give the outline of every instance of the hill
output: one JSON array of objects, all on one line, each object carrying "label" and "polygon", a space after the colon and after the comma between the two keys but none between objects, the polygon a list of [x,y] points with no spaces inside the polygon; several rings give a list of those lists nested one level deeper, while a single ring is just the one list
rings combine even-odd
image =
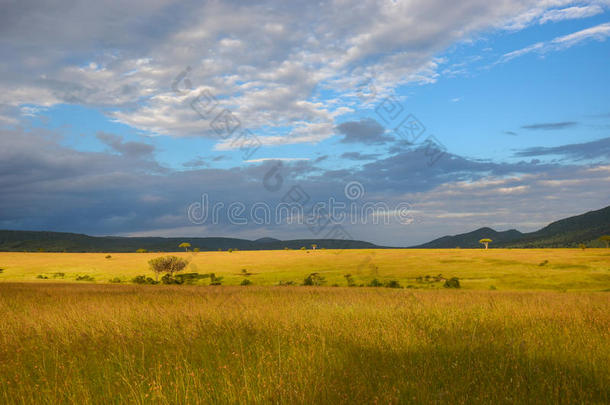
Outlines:
[{"label": "hill", "polygon": [[556,221],[537,231],[528,233],[522,233],[516,230],[511,230],[499,232],[487,227],[478,229],[468,233],[442,237],[421,245],[415,246],[413,248],[476,248],[480,247],[479,240],[483,238],[489,238],[494,241],[489,247],[518,248],[546,248],[577,247],[581,242],[591,247],[603,246],[598,240],[599,236],[610,234],[610,206],[602,209]]},{"label": "hill", "polygon": [[262,238],[254,241],[243,239],[215,237],[193,238],[131,237],[117,237],[113,236],[99,237],[73,233],[34,231],[22,231],[0,230],[0,251],[37,251],[41,250],[52,252],[133,252],[139,249],[145,249],[149,251],[160,251],[169,252],[183,250],[177,246],[183,242],[189,242],[193,248],[198,248],[202,251],[212,251],[232,249],[247,250],[280,250],[285,248],[298,249],[304,246],[310,248],[312,244],[317,244],[319,248],[338,249],[348,249],[381,248],[381,247],[371,243],[353,240],[327,239],[301,239],[284,241],[272,238]]}]

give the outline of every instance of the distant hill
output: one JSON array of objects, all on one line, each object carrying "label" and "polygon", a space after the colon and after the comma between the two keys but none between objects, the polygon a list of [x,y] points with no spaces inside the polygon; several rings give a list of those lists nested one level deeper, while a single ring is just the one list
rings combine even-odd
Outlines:
[{"label": "distant hill", "polygon": [[591,247],[600,246],[603,244],[596,239],[603,235],[610,235],[610,206],[599,210],[588,212],[584,214],[556,221],[537,231],[529,233],[522,233],[516,230],[511,230],[499,232],[489,228],[481,228],[468,233],[442,237],[421,245],[414,246],[414,248],[480,248],[479,240],[483,238],[489,238],[493,240],[491,247],[532,248],[577,247],[581,242]]},{"label": "distant hill", "polygon": [[168,252],[183,250],[177,246],[183,242],[189,242],[193,248],[198,248],[202,251],[212,251],[232,249],[247,250],[280,250],[285,248],[298,249],[304,246],[310,249],[312,244],[316,244],[318,248],[343,249],[380,248],[382,247],[367,242],[352,240],[326,239],[306,239],[282,241],[274,238],[263,238],[253,241],[244,239],[215,237],[193,238],[131,237],[97,237],[73,233],[37,231],[22,231],[0,230],[0,251],[37,251],[41,250],[53,252],[133,252],[139,249]]},{"label": "distant hill", "polygon": [[516,241],[521,238],[524,234],[516,230],[511,230],[499,232],[487,227],[484,227],[468,233],[451,236],[445,236],[424,244],[417,246],[417,248],[454,248],[458,247],[463,248],[479,248],[482,246],[478,241],[486,237],[492,239],[494,246],[499,243]]},{"label": "distant hill", "polygon": [[[232,249],[247,250],[265,250],[298,249],[304,246],[308,248],[315,243],[319,248],[336,249],[367,249],[388,248],[364,241],[329,239],[315,239],[281,240],[269,237],[253,240],[216,237],[191,238],[133,237],[95,237],[82,234],[57,232],[0,230],[0,251],[36,251],[41,250],[53,252],[133,252],[139,249],[168,252],[181,251],[178,245],[183,242],[189,242],[193,248],[198,248],[202,251],[212,251]],[[596,239],[602,235],[610,235],[610,207],[557,221],[537,231],[523,234],[517,230],[499,231],[486,227],[467,233],[442,237],[412,248],[480,248],[479,239],[488,238],[493,240],[489,247],[534,248],[557,247],[576,247],[581,243],[594,247],[604,245]]]}]

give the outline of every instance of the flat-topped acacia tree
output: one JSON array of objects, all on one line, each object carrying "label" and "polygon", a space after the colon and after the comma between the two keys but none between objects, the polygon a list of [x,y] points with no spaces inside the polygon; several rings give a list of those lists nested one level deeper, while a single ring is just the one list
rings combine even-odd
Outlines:
[{"label": "flat-topped acacia tree", "polygon": [[599,237],[599,240],[605,243],[607,249],[608,248],[610,247],[610,235],[604,235]]},{"label": "flat-topped acacia tree", "polygon": [[191,244],[187,242],[185,242],[181,243],[178,247],[183,248],[185,248],[185,251],[188,252],[188,248],[191,247]]},{"label": "flat-topped acacia tree", "polygon": [[488,249],[488,244],[492,242],[492,239],[487,238],[483,238],[478,242],[484,245],[486,250]]}]

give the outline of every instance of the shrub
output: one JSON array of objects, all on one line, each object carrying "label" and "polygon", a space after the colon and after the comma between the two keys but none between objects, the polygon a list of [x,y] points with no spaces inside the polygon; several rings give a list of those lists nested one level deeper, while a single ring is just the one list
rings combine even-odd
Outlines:
[{"label": "shrub", "polygon": [[459,280],[457,277],[453,277],[445,281],[444,286],[446,288],[461,288]]},{"label": "shrub", "polygon": [[492,285],[488,288],[491,290],[497,290],[497,288],[493,285]]},{"label": "shrub", "polygon": [[248,279],[243,279],[241,283],[240,284],[240,285],[245,286],[252,285],[252,282]]},{"label": "shrub", "polygon": [[161,282],[164,284],[179,284],[177,285],[183,284],[183,280],[178,278],[174,278],[170,273],[167,273],[162,277]]},{"label": "shrub", "polygon": [[4,272],[4,269],[0,268],[0,274]]},{"label": "shrub", "polygon": [[230,253],[231,253],[235,250],[233,248],[229,248],[228,251]]},{"label": "shrub", "polygon": [[385,284],[385,287],[390,288],[402,288],[402,287],[399,282],[400,281],[395,280],[391,280]]},{"label": "shrub", "polygon": [[311,273],[311,274],[307,276],[304,280],[304,281],[303,285],[308,286],[320,286],[322,285],[326,282],[325,277],[321,276],[319,273]]},{"label": "shrub", "polygon": [[200,252],[200,248],[195,248],[194,247],[193,252],[198,253]]},{"label": "shrub", "polygon": [[48,279],[48,276],[40,274],[35,277],[38,279]]},{"label": "shrub", "polygon": [[136,284],[150,284],[152,285],[157,284],[160,282],[156,281],[150,277],[146,277],[145,275],[139,275],[132,279],[131,281]]},{"label": "shrub", "polygon": [[293,286],[297,284],[293,281],[284,281],[280,280],[278,284],[280,286]]},{"label": "shrub", "polygon": [[78,276],[76,277],[76,281],[93,281],[95,280],[92,276],[88,275],[81,275],[83,276]]},{"label": "shrub", "polygon": [[190,273],[185,273],[181,274],[177,274],[174,278],[180,282],[176,284],[193,284],[197,282],[198,280],[210,277],[210,275],[208,274]]},{"label": "shrub", "polygon": [[113,278],[108,281],[111,283],[120,283],[123,281],[120,278],[116,277]]},{"label": "shrub", "polygon": [[215,285],[213,286],[221,285],[223,277],[216,277],[214,273],[210,273],[210,285]]},{"label": "shrub", "polygon": [[105,257],[106,259],[110,259],[113,257],[110,255],[106,255]]},{"label": "shrub", "polygon": [[145,249],[138,249],[137,248],[136,253],[146,253],[149,252]]},{"label": "shrub", "polygon": [[56,272],[54,273],[53,274],[53,278],[63,278],[65,277],[65,273],[61,272]]},{"label": "shrub", "polygon": [[539,263],[539,266],[546,266],[544,265],[548,264],[548,260],[544,260],[543,262]]},{"label": "shrub", "polygon": [[379,280],[375,278],[367,285],[370,287],[382,287],[383,285]]},{"label": "shrub", "polygon": [[346,274],[344,276],[347,282],[347,285],[350,287],[354,287],[356,285],[354,279],[351,274]]}]

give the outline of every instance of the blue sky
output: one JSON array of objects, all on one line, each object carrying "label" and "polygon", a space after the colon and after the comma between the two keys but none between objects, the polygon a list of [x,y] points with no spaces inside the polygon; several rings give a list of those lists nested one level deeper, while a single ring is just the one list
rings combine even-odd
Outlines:
[{"label": "blue sky", "polygon": [[[339,223],[351,237],[389,245],[409,245],[483,226],[531,231],[553,220],[606,206],[610,196],[610,76],[610,3],[606,1],[466,1],[458,7],[446,1],[379,1],[276,4],[273,0],[254,5],[237,2],[177,3],[162,0],[109,3],[102,7],[79,2],[58,1],[50,8],[26,2],[7,6],[1,30],[0,138],[4,147],[0,155],[0,228],[68,231],[92,234],[317,238],[305,224],[237,222],[224,217],[215,223],[196,223],[186,213],[205,194],[211,201],[244,204],[247,213],[258,202],[275,209],[293,185],[305,190],[312,201],[352,201],[346,194],[347,184],[357,184],[364,193],[356,203],[384,203],[394,216],[389,224],[365,220]],[[282,188],[273,192],[263,180],[281,161]],[[402,122],[418,122],[417,136],[394,130]],[[408,206],[408,222],[398,219],[398,205]],[[256,148],[244,148],[242,130]],[[233,133],[226,129],[240,123]]]}]

